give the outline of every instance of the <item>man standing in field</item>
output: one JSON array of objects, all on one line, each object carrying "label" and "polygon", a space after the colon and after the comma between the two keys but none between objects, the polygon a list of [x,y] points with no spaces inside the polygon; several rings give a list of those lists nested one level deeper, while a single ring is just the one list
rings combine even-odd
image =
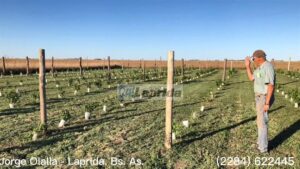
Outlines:
[{"label": "man standing in field", "polygon": [[[274,88],[276,79],[275,72],[273,66],[270,62],[266,60],[266,53],[262,50],[256,50],[253,54],[252,58],[248,57],[245,58],[245,65],[247,70],[247,74],[250,81],[254,81],[254,88],[256,105],[257,117],[258,138],[257,141],[259,151],[262,153],[268,152],[268,111],[273,103],[274,101]],[[254,63],[256,68],[253,74],[250,67],[251,59]]]}]

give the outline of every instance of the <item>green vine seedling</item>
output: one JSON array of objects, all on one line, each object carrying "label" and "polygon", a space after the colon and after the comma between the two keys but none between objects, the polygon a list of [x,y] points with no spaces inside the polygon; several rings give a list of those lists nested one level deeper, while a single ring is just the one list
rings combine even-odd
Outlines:
[{"label": "green vine seedling", "polygon": [[59,124],[58,125],[59,128],[64,128],[67,121],[70,121],[68,120],[72,117],[71,116],[68,110],[63,110],[61,113],[61,119]]},{"label": "green vine seedling", "polygon": [[85,120],[89,120],[92,112],[94,111],[95,107],[96,106],[92,104],[88,104],[84,106],[85,112],[84,116],[85,114]]},{"label": "green vine seedling", "polygon": [[45,125],[41,124],[39,126],[33,129],[32,140],[32,141],[36,141],[38,138],[42,136],[42,132],[45,130]]},{"label": "green vine seedling", "polygon": [[193,112],[192,115],[192,119],[196,119],[198,117],[198,113],[197,112]]},{"label": "green vine seedling", "polygon": [[9,108],[11,108],[11,109],[15,107],[15,104],[19,101],[20,97],[21,96],[17,93],[13,91],[12,91],[8,92],[8,94],[6,96],[7,101],[8,99],[9,104]]}]

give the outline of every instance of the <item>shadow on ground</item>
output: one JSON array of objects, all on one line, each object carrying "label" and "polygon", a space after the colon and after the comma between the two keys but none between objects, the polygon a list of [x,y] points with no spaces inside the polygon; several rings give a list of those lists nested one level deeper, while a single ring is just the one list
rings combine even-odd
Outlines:
[{"label": "shadow on ground", "polygon": [[26,108],[17,108],[9,109],[5,109],[0,112],[0,116],[11,115],[25,114],[34,112],[39,110],[38,108],[34,107],[30,107]]},{"label": "shadow on ground", "polygon": [[300,120],[298,120],[287,128],[283,130],[276,136],[270,141],[269,142],[269,151],[270,151],[277,148],[280,145],[286,140],[289,138],[295,133],[300,130]]}]

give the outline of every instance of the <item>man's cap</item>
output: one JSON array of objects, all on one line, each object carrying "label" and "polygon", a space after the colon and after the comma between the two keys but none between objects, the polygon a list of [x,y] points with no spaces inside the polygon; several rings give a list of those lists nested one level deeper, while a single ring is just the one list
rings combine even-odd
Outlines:
[{"label": "man's cap", "polygon": [[262,50],[257,50],[253,53],[253,57],[262,58],[262,57],[266,57],[266,55],[264,51]]}]

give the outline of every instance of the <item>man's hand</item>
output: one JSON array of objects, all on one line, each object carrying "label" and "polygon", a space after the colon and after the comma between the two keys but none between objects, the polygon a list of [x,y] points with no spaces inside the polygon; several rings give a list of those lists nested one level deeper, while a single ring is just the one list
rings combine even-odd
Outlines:
[{"label": "man's hand", "polygon": [[245,59],[245,65],[247,68],[251,66],[250,65],[251,62],[250,61],[251,59],[248,55]]},{"label": "man's hand", "polygon": [[270,108],[269,105],[264,105],[264,112],[268,112],[269,108]]}]

